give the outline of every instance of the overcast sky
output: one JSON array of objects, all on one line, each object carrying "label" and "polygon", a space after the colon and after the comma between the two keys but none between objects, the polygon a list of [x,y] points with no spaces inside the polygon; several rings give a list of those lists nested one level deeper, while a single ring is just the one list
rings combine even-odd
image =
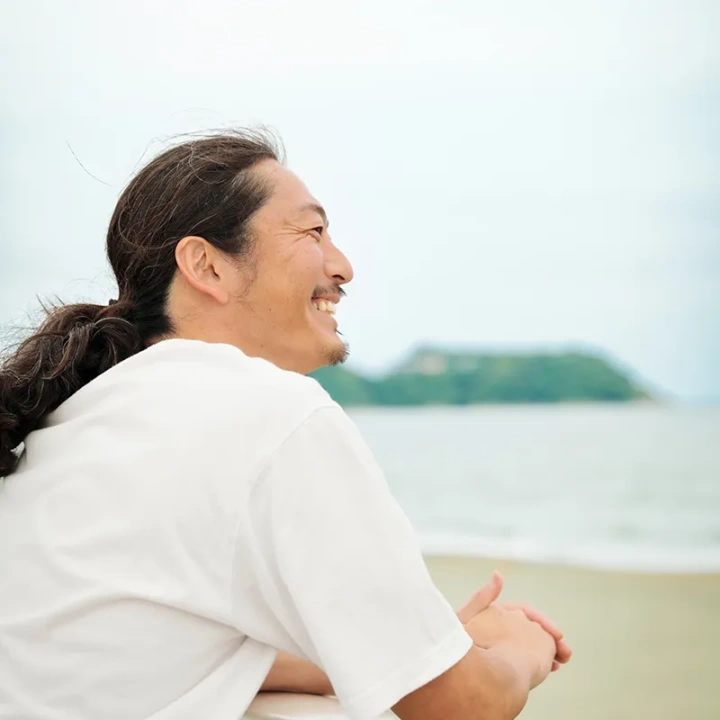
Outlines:
[{"label": "overcast sky", "polygon": [[49,2],[0,0],[0,104],[1,110],[0,325],[21,321],[36,305],[35,295],[106,300],[115,292],[104,261],[104,234],[117,195],[141,162],[156,153],[172,134],[219,126],[263,123],[277,129],[287,146],[288,162],[329,210],[334,238],[355,264],[356,276],[337,317],[353,349],[351,364],[368,370],[389,367],[421,341],[459,347],[518,348],[588,346],[610,353],[659,390],[684,400],[720,399],[720,42],[720,3],[711,1],[528,1],[261,1]]}]

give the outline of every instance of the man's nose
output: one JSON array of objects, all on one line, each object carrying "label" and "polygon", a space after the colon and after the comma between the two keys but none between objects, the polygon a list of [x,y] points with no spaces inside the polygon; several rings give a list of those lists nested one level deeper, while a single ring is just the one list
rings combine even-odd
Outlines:
[{"label": "man's nose", "polygon": [[326,248],[326,274],[332,277],[338,285],[348,283],[354,278],[354,272],[351,264],[345,255],[336,247],[329,242]]}]

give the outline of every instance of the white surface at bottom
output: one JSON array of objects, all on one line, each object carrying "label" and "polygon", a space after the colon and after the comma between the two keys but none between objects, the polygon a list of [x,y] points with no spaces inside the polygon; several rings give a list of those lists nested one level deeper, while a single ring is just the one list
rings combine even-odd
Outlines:
[{"label": "white surface at bottom", "polygon": [[[348,720],[348,716],[344,712],[339,702],[333,697],[286,693],[261,693],[255,699],[244,716],[244,720],[294,720],[298,719],[313,720]],[[378,720],[396,720],[397,716],[389,711],[380,716]]]}]

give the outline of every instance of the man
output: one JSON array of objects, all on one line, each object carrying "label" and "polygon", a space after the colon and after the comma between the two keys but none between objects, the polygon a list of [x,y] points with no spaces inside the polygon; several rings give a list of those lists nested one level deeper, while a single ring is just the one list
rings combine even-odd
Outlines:
[{"label": "man", "polygon": [[264,137],[241,132],[190,140],[156,157],[131,182],[119,200],[108,230],[107,249],[120,294],[107,305],[67,305],[53,309],[42,327],[5,361],[0,377],[0,565],[0,718],[237,719],[260,689],[336,694],[351,718],[370,719],[391,707],[402,720],[516,717],[534,686],[571,654],[554,625],[533,609],[495,604],[502,583],[496,576],[456,615],[431,582],[409,523],[389,492],[384,477],[352,422],[307,373],[347,357],[333,314],[353,273],[349,262],[331,240],[325,211]]}]

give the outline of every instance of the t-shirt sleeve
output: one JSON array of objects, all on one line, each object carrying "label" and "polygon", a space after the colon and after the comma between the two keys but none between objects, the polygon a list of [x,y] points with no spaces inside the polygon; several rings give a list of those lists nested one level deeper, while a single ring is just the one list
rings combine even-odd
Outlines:
[{"label": "t-shirt sleeve", "polygon": [[356,720],[375,718],[402,698],[447,670],[469,652],[472,642],[452,609],[429,577],[412,527],[389,490],[383,474],[353,423],[338,406],[317,409],[279,448],[256,481],[249,499],[234,570],[234,615],[249,635],[291,652],[299,652],[325,670],[346,712]]}]

